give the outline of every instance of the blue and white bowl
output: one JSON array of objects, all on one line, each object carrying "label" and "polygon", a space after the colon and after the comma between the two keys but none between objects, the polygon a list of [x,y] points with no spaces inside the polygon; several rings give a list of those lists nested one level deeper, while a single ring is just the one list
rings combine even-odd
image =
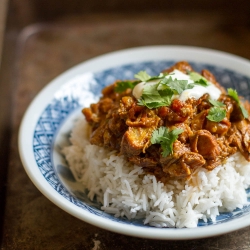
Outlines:
[{"label": "blue and white bowl", "polygon": [[48,84],[38,95],[27,110],[22,122],[19,133],[19,151],[25,169],[30,178],[40,191],[50,200],[65,211],[78,218],[93,225],[115,232],[139,237],[155,239],[190,239],[214,236],[242,228],[250,225],[250,205],[230,213],[224,213],[217,217],[217,223],[199,221],[198,228],[188,229],[162,228],[154,228],[143,224],[142,220],[128,220],[124,218],[117,218],[102,211],[98,203],[90,201],[80,184],[76,182],[60,152],[63,147],[68,144],[69,135],[76,117],[80,114],[82,108],[87,107],[93,102],[98,100],[103,87],[112,83],[117,79],[133,79],[135,73],[141,70],[145,70],[151,75],[157,75],[162,70],[172,65],[178,61],[185,60],[189,62],[197,72],[205,68],[211,71],[225,88],[231,87],[237,90],[240,95],[250,100],[250,62],[242,58],[218,51],[200,48],[177,46],[152,46],[129,49],[111,53],[98,57],[83,63],[67,71]]}]

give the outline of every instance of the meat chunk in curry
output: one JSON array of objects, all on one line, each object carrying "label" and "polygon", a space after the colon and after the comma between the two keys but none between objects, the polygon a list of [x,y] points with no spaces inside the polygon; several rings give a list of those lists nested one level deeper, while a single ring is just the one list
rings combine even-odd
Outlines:
[{"label": "meat chunk in curry", "polygon": [[[171,178],[181,178],[188,179],[197,168],[204,168],[211,170],[220,164],[231,155],[238,151],[242,153],[246,160],[250,161],[250,137],[249,104],[247,101],[241,102],[236,98],[228,93],[216,80],[213,74],[207,70],[203,70],[200,75],[202,81],[208,81],[210,85],[214,85],[221,92],[217,99],[211,101],[210,93],[205,93],[198,98],[191,97],[184,100],[175,97],[181,92],[171,83],[175,93],[168,104],[151,107],[145,105],[133,95],[133,86],[118,92],[117,87],[121,81],[117,81],[111,85],[106,87],[102,91],[102,96],[98,103],[91,104],[89,108],[84,108],[82,111],[92,129],[90,140],[92,144],[107,148],[111,150],[115,150],[126,157],[128,161],[142,167],[146,173],[155,175],[158,180],[165,182]],[[168,153],[164,152],[163,146],[171,140],[167,137],[158,139],[163,143],[152,143],[152,135],[160,128],[166,129],[166,133],[170,131],[179,131],[175,136],[169,147]],[[162,74],[171,74],[175,69],[187,75],[194,71],[190,65],[186,62],[179,62],[170,68],[162,71]],[[138,82],[131,81],[135,86]]]}]

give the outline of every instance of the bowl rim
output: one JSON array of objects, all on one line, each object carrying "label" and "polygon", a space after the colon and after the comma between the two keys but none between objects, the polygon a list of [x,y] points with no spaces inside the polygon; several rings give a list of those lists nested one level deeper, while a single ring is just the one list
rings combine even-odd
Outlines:
[{"label": "bowl rim", "polygon": [[[33,131],[42,112],[51,101],[56,91],[65,83],[81,72],[81,74],[89,72],[96,72],[127,64],[158,60],[185,60],[195,62],[210,64],[232,70],[244,75],[250,77],[250,61],[244,58],[224,52],[211,49],[189,46],[162,45],[158,46],[145,46],[126,49],[104,54],[81,63],[64,72],[46,85],[33,100],[27,109],[22,119],[18,136],[18,145],[20,157],[25,170],[31,180],[44,196],[45,196],[52,202],[66,212],[81,220],[93,225],[113,232],[142,238],[168,240],[180,240],[195,239],[216,236],[227,233],[246,227],[250,225],[246,217],[250,219],[250,215],[243,216],[224,223],[189,229],[185,228],[181,229],[172,228],[164,229],[149,227],[146,228],[114,222],[109,219],[96,216],[83,210],[60,195],[46,180],[38,168],[34,157],[32,140],[33,142]],[[46,95],[46,100],[43,99]]]}]

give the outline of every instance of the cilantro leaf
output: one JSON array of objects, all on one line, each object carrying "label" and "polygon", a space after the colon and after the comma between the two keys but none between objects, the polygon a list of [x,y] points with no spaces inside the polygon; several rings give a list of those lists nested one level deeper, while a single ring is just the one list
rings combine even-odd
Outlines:
[{"label": "cilantro leaf", "polygon": [[162,98],[163,98],[167,105],[165,106],[170,106],[172,99],[172,97],[174,94],[173,90],[169,88],[164,88],[166,89],[162,89],[158,90],[159,93]]},{"label": "cilantro leaf", "polygon": [[210,99],[209,100],[209,101],[213,106],[218,107],[225,107],[225,103],[224,105],[222,102]]},{"label": "cilantro leaf", "polygon": [[190,79],[194,81],[195,84],[200,85],[205,87],[209,86],[207,79],[199,74],[200,73],[194,72],[189,72],[190,78]]},{"label": "cilantro leaf", "polygon": [[149,79],[146,81],[158,80],[163,79],[169,74],[167,73],[160,73],[159,76],[153,76]]},{"label": "cilantro leaf", "polygon": [[192,84],[188,84],[188,81],[186,80],[180,80],[174,79],[173,81],[172,77],[167,78],[169,79],[166,78],[160,82],[163,84],[165,84],[173,90],[174,90],[179,94],[181,94],[184,90],[193,88],[195,86]]},{"label": "cilantro leaf", "polygon": [[133,89],[135,86],[135,85],[139,83],[139,81],[119,81],[118,83],[117,81],[115,88],[115,92],[121,93],[122,92],[129,88]]},{"label": "cilantro leaf", "polygon": [[245,109],[243,105],[240,104],[240,108],[244,117],[244,118],[248,118],[249,115],[247,110]]},{"label": "cilantro leaf", "polygon": [[193,83],[189,85],[187,80],[180,80],[174,79],[170,76],[171,77],[167,78],[163,75],[163,77],[158,83],[154,84],[145,84],[143,90],[142,95],[138,103],[140,105],[146,106],[147,107],[151,109],[153,108],[157,108],[163,106],[168,106],[171,104],[172,98],[174,94],[181,94],[185,89],[189,89],[194,87]]},{"label": "cilantro leaf", "polygon": [[174,129],[170,131],[169,130],[168,128],[162,126],[156,130],[153,131],[151,138],[151,143],[154,144],[160,144],[162,149],[162,156],[165,157],[173,153],[173,144],[178,137],[178,135],[182,133],[183,131],[182,129],[178,128]]},{"label": "cilantro leaf", "polygon": [[228,88],[227,91],[228,91],[228,95],[234,99],[236,101],[240,108],[244,117],[244,118],[248,118],[249,115],[248,112],[240,102],[240,101],[237,91],[231,88]]},{"label": "cilantro leaf", "polygon": [[228,88],[227,91],[228,91],[228,95],[231,97],[238,103],[240,102],[239,99],[237,91],[231,88]]},{"label": "cilantro leaf", "polygon": [[205,87],[209,86],[208,82],[202,78],[194,82],[196,85],[200,85],[204,87]]},{"label": "cilantro leaf", "polygon": [[219,107],[212,107],[212,109],[211,107],[207,116],[206,116],[208,120],[215,122],[219,122],[223,120],[226,116],[226,109]]},{"label": "cilantro leaf", "polygon": [[159,80],[165,78],[166,75],[167,77],[168,73],[161,73],[157,76],[151,76],[145,71],[141,71],[134,75],[135,78],[141,80],[139,81],[146,82],[155,80]]},{"label": "cilantro leaf", "polygon": [[145,82],[149,80],[150,78],[151,80],[151,76],[145,71],[141,71],[134,75],[135,78],[143,82]]},{"label": "cilantro leaf", "polygon": [[163,102],[148,102],[143,99],[139,99],[138,101],[138,105],[141,106],[145,106],[150,109],[157,108],[163,106],[167,105],[166,104],[166,103],[162,101]]},{"label": "cilantro leaf", "polygon": [[148,107],[150,109],[159,107],[164,106],[169,106],[171,102],[171,98],[173,94],[174,93],[168,90],[159,90],[158,92],[158,84],[154,84],[152,85],[146,84],[143,90],[142,96],[141,97],[138,102],[138,105],[140,105]]},{"label": "cilantro leaf", "polygon": [[208,120],[215,122],[219,122],[223,120],[226,116],[226,111],[225,107],[227,107],[222,102],[215,100],[209,99],[209,102],[213,105],[212,109],[211,107],[207,116],[206,116]]}]

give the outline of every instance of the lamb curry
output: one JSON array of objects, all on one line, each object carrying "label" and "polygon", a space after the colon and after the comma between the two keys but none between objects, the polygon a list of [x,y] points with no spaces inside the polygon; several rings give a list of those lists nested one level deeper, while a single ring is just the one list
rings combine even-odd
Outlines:
[{"label": "lamb curry", "polygon": [[84,108],[82,111],[87,121],[91,125],[92,129],[90,140],[92,144],[107,148],[111,150],[115,150],[126,157],[128,161],[142,167],[145,172],[156,176],[156,178],[164,183],[170,178],[177,178],[188,179],[197,168],[204,168],[211,170],[218,166],[231,155],[238,151],[250,162],[250,125],[249,116],[250,106],[248,102],[240,98],[235,90],[231,89],[225,90],[216,80],[213,74],[204,68],[199,75],[186,61],[176,63],[170,68],[162,71],[158,77],[151,77],[145,72],[138,73],[137,80],[125,81],[118,81],[102,89],[102,96],[98,103],[91,104],[89,108]]}]

